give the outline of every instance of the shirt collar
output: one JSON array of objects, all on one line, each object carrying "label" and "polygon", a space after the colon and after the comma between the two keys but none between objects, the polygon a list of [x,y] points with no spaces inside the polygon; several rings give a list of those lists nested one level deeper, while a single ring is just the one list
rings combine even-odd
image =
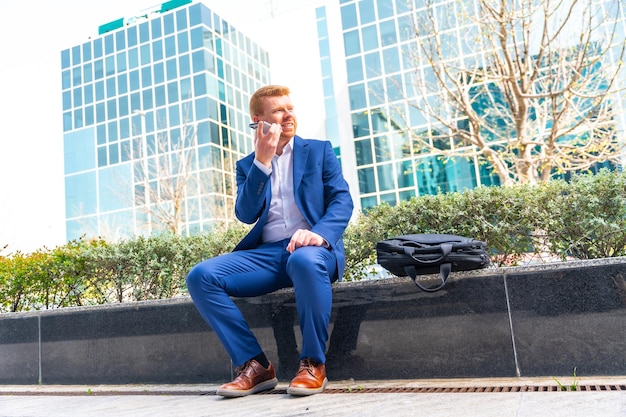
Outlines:
[{"label": "shirt collar", "polygon": [[286,153],[292,153],[294,144],[294,139],[293,136],[290,140],[283,148],[282,154],[284,155]]}]

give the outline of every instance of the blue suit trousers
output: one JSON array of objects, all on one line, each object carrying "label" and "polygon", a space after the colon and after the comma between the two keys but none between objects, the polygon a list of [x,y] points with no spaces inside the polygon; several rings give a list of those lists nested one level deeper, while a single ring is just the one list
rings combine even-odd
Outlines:
[{"label": "blue suit trousers", "polygon": [[332,303],[332,277],[336,276],[337,262],[334,252],[327,248],[312,246],[298,248],[291,255],[286,249],[289,239],[277,242],[263,244],[254,249],[236,251],[206,260],[195,266],[188,274],[187,283],[188,290],[200,314],[215,332],[225,348],[235,366],[240,366],[263,351],[242,314],[230,297],[254,297],[288,287],[294,287],[296,305],[302,337],[302,345],[300,358],[311,358],[325,364],[325,354]]}]

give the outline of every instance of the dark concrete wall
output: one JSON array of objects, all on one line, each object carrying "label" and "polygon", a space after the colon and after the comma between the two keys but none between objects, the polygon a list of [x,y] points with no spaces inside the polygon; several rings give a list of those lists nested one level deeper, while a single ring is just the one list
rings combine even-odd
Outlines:
[{"label": "dark concrete wall", "polygon": [[[334,284],[334,299],[327,364],[329,379],[336,380],[406,379],[470,377],[570,376],[576,366],[578,375],[626,375],[626,257],[600,260],[560,263],[541,266],[483,270],[452,274],[445,288],[435,293],[421,292],[408,277]],[[232,373],[230,361],[215,335],[201,319],[189,298],[0,315],[0,384],[215,383],[230,380]],[[268,355],[277,367],[280,379],[289,381],[297,367],[300,340],[292,290],[282,290],[267,296],[236,300]]]}]

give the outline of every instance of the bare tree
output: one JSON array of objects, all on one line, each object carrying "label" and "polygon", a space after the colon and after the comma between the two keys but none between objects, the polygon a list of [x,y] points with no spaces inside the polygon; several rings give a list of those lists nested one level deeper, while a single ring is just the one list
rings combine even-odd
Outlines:
[{"label": "bare tree", "polygon": [[171,135],[165,134],[157,135],[152,150],[148,143],[147,136],[143,135],[138,149],[140,157],[134,162],[135,190],[135,206],[142,207],[147,216],[147,222],[150,228],[164,229],[175,234],[181,234],[186,220],[184,203],[187,196],[187,187],[192,179],[193,168],[197,139],[197,132],[194,127],[185,122],[180,129],[180,135]]},{"label": "bare tree", "polygon": [[585,170],[601,162],[620,161],[622,146],[616,131],[616,96],[623,92],[626,75],[622,67],[625,51],[623,2],[619,0],[608,1],[588,0],[461,0],[446,3],[426,0],[426,9],[414,9],[414,38],[417,47],[412,51],[416,70],[412,87],[417,99],[406,93],[410,105],[433,121],[428,129],[417,132],[404,111],[391,111],[401,120],[411,138],[411,152],[431,151],[446,156],[477,157],[492,168],[503,185],[548,181],[554,174]]}]

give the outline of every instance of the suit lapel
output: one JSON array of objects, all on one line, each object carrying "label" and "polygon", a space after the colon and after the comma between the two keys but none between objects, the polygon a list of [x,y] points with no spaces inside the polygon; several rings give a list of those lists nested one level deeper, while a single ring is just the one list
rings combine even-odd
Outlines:
[{"label": "suit lapel", "polygon": [[293,182],[294,192],[297,190],[301,183],[302,178],[304,174],[304,168],[306,165],[306,161],[308,157],[309,147],[305,140],[301,139],[300,137],[296,136],[294,139],[293,171]]}]

